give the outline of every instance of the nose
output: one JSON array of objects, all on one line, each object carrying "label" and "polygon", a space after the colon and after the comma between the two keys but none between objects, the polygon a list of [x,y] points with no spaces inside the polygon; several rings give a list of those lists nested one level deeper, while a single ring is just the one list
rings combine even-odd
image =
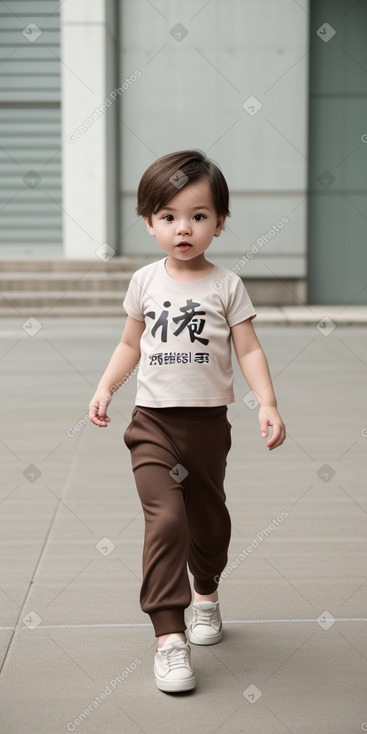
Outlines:
[{"label": "nose", "polygon": [[177,234],[182,235],[191,233],[191,228],[189,223],[185,220],[181,220],[181,221],[177,223],[177,229],[176,227]]}]

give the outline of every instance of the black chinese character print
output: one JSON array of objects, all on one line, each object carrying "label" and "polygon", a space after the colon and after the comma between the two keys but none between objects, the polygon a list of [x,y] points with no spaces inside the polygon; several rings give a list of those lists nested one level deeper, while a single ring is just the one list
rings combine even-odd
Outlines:
[{"label": "black chinese character print", "polygon": [[[161,342],[167,342],[167,335],[168,321],[167,317],[169,312],[167,310],[163,310],[159,318],[153,327],[151,331],[152,336],[154,337],[159,327],[162,327],[161,338]],[[155,311],[151,311],[146,314],[148,317],[155,318]],[[163,307],[167,308],[171,306],[171,304],[168,300],[163,303]]]},{"label": "black chinese character print", "polygon": [[[178,336],[187,326],[191,343],[198,341],[206,345],[209,343],[209,339],[199,336],[203,331],[205,324],[205,319],[196,317],[205,315],[206,311],[194,310],[202,305],[190,299],[186,299],[186,305],[179,308],[182,313],[180,316],[173,317],[172,320],[175,324],[180,324],[177,329],[173,332],[173,336]],[[152,336],[155,337],[159,328],[161,328],[161,342],[167,342],[168,317],[169,313],[168,309],[172,304],[168,301],[164,301],[163,305],[166,310],[162,310],[161,314],[151,329]],[[149,311],[145,316],[155,319],[155,311]]]}]

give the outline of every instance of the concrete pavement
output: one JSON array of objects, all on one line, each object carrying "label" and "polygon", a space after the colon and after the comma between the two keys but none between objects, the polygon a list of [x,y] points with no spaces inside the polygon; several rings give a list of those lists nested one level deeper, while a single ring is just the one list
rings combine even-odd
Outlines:
[{"label": "concrete pavement", "polygon": [[228,565],[218,588],[225,633],[219,645],[203,648],[192,645],[192,659],[198,682],[196,690],[186,694],[164,694],[156,688],[153,673],[155,638],[148,616],[139,607],[144,522],[127,450],[122,438],[134,405],[136,386],[134,377],[115,395],[110,407],[111,425],[102,431],[87,420],[88,405],[100,377],[122,333],[124,318],[41,318],[23,328],[24,318],[2,319],[0,362],[2,394],[0,527],[1,557],[0,604],[0,730],[6,734],[58,734],[66,731],[163,734],[188,731],[206,734],[264,733],[279,734],[342,734],[367,731],[366,673],[367,669],[366,474],[367,421],[366,410],[367,344],[365,322],[339,323],[328,307],[317,307],[317,316],[333,320],[318,328],[316,319],[302,327],[255,320],[255,329],[268,358],[280,412],[288,430],[284,446],[268,453],[258,427],[257,411],[248,406],[248,388],[234,356],[236,402],[227,409],[233,435],[225,486],[233,526]]}]

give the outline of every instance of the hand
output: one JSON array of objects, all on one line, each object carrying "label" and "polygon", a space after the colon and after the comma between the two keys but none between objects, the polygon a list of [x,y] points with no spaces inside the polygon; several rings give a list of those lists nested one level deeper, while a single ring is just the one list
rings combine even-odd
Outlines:
[{"label": "hand", "polygon": [[272,426],[272,436],[266,444],[269,450],[271,450],[281,445],[284,441],[286,437],[286,428],[276,407],[270,406],[261,406],[259,410],[259,414],[258,416],[260,424],[260,428],[262,437],[268,437],[268,427]]},{"label": "hand", "polygon": [[112,398],[112,393],[108,390],[103,390],[99,389],[96,392],[91,401],[89,405],[89,417],[91,422],[100,427],[106,427],[111,420],[111,418],[107,416],[107,409]]}]

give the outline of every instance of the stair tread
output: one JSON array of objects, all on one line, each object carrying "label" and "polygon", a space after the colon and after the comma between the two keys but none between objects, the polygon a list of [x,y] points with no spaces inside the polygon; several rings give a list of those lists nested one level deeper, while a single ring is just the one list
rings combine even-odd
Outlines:
[{"label": "stair tread", "polygon": [[120,272],[132,272],[146,265],[157,261],[158,258],[153,256],[127,256],[116,256],[105,262],[97,258],[76,259],[61,257],[34,257],[30,258],[22,257],[0,257],[0,272],[9,272],[13,271],[24,272],[45,272],[49,273],[54,272],[71,272],[82,271],[90,268],[97,272],[105,273]]},{"label": "stair tread", "polygon": [[103,298],[105,297],[124,298],[125,294],[125,291],[105,290],[99,290],[95,291],[91,290],[87,290],[83,291],[79,290],[70,291],[46,290],[34,291],[36,290],[10,290],[4,291],[1,292],[7,297],[33,297],[38,298],[43,296],[46,297],[58,297],[73,296],[82,298],[99,297]]},{"label": "stair tread", "polygon": [[60,316],[115,316],[126,319],[127,315],[122,308],[118,308],[111,306],[105,306],[101,305],[88,307],[88,306],[80,307],[76,306],[65,306],[61,308],[52,308],[52,310],[46,310],[46,312],[39,307],[21,307],[21,306],[16,310],[12,308],[0,308],[0,318],[11,316],[29,318],[32,316],[37,316],[42,317],[43,315],[48,318]]},{"label": "stair tread", "polygon": [[[42,271],[38,272],[34,271],[20,272],[15,272],[11,271],[7,272],[0,270],[0,279],[14,280],[19,279],[27,281],[31,279],[48,280],[46,279],[55,280],[64,278],[70,279],[81,275],[77,271]],[[112,271],[104,272],[100,271],[94,272],[88,272],[88,271],[81,274],[86,278],[93,280],[103,279],[122,280],[130,279],[133,275],[134,271],[122,271],[116,272]]]}]

